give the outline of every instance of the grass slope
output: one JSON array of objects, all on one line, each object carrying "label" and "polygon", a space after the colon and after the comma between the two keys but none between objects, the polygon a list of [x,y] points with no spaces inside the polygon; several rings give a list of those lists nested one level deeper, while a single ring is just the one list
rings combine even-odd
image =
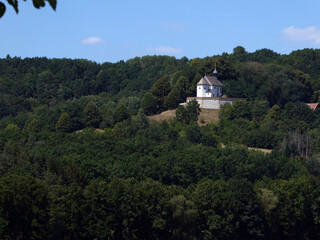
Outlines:
[{"label": "grass slope", "polygon": [[[199,122],[198,120],[199,125],[205,125],[209,123],[218,123],[219,119],[219,110],[215,109],[201,109],[201,111],[199,117]],[[175,116],[176,109],[172,110],[168,110],[156,115],[150,116],[149,118],[150,120],[154,120],[160,122],[174,118]]]}]

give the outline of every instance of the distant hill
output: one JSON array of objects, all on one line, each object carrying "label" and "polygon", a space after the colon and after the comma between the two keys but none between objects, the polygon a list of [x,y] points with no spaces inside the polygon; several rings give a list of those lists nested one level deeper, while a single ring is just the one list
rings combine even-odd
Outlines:
[{"label": "distant hill", "polygon": [[[218,72],[218,77],[223,85],[223,93],[230,97],[237,97],[252,100],[266,100],[271,108],[275,104],[282,107],[289,102],[318,102],[320,94],[320,73],[318,68],[320,61],[320,50],[310,49],[295,51],[288,55],[282,55],[267,49],[263,49],[250,53],[243,48],[237,46],[232,54],[226,54],[201,58],[188,59],[184,57],[179,59],[167,56],[150,56],[138,57],[125,61],[120,61],[116,63],[107,63],[100,64],[83,59],[67,59],[27,58],[9,57],[0,60],[0,119],[5,117],[12,118],[19,116],[18,127],[23,127],[33,118],[39,118],[41,124],[51,130],[55,130],[55,124],[61,113],[67,112],[74,123],[74,130],[83,129],[82,118],[82,110],[89,101],[93,101],[99,108],[103,116],[103,120],[100,127],[114,126],[113,115],[117,105],[124,103],[131,115],[137,112],[140,107],[148,115],[155,115],[170,109],[175,109],[181,102],[185,102],[186,97],[196,96],[196,84],[204,74],[211,74],[216,65]],[[6,126],[8,122],[0,123],[0,127]]]}]

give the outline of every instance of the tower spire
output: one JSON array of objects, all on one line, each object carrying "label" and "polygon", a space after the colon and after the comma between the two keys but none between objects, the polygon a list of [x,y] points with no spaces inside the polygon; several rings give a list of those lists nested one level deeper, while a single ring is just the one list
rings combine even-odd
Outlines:
[{"label": "tower spire", "polygon": [[217,77],[218,71],[217,73],[216,64],[215,62],[215,68],[213,72],[213,76],[216,77]]}]

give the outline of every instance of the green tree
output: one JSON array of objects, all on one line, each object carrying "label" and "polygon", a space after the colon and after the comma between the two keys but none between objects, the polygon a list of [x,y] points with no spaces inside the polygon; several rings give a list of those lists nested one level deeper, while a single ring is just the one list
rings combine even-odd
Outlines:
[{"label": "green tree", "polygon": [[190,89],[189,83],[187,78],[183,76],[181,76],[178,80],[177,82],[170,92],[165,98],[164,100],[165,108],[173,109],[174,108],[178,107],[179,103],[185,102],[186,100],[186,98],[190,93],[189,87]]},{"label": "green tree", "polygon": [[166,75],[158,79],[152,87],[150,91],[150,92],[161,100],[163,101],[163,98],[168,95],[171,89],[171,85],[169,80],[169,76]]},{"label": "green tree", "polygon": [[144,95],[144,96],[141,101],[141,107],[147,115],[151,115],[156,113],[158,112],[157,103],[157,99],[152,93],[148,92]]},{"label": "green tree", "polygon": [[86,106],[83,111],[83,123],[88,127],[98,127],[102,119],[101,114],[99,109],[95,103],[91,101]]},{"label": "green tree", "polygon": [[188,102],[187,101],[186,107],[185,107],[189,118],[189,122],[196,122],[198,119],[199,115],[201,111],[200,106],[197,100],[194,99],[192,100]]},{"label": "green tree", "polygon": [[73,126],[72,127],[72,122],[71,118],[69,114],[65,112],[66,113],[62,113],[59,118],[56,124],[56,129],[57,131],[66,132],[70,132],[72,130]]},{"label": "green tree", "polygon": [[278,123],[280,119],[281,113],[281,109],[278,105],[274,105],[268,112],[266,116],[265,117],[266,121],[267,120],[269,119],[274,121]]},{"label": "green tree", "polygon": [[123,103],[120,103],[116,108],[113,115],[113,121],[115,124],[119,122],[121,122],[129,118],[131,116],[128,113],[127,109]]},{"label": "green tree", "polygon": [[190,96],[196,96],[197,92],[197,83],[201,80],[202,76],[201,77],[200,73],[197,72],[194,77],[191,83],[190,90]]},{"label": "green tree", "polygon": [[48,194],[48,198],[50,203],[50,223],[52,235],[58,237],[58,236],[62,239],[82,239],[83,235],[84,227],[87,223],[83,223],[82,207],[83,201],[83,189],[74,183],[69,186],[56,185],[51,188]]},{"label": "green tree", "polygon": [[196,205],[199,213],[199,219],[198,226],[201,231],[200,239],[234,239],[235,233],[235,229],[234,220],[235,216],[232,211],[233,211],[230,205],[230,200],[231,195],[230,188],[229,184],[223,180],[211,181],[213,180],[204,180],[196,185],[192,195],[192,199]]},{"label": "green tree", "polygon": [[144,113],[142,109],[140,109],[137,115],[133,116],[132,119],[132,128],[135,130],[139,130],[144,129],[149,126],[149,122],[148,119]]},{"label": "green tree", "polygon": [[55,84],[55,77],[51,70],[46,70],[42,72],[41,72],[38,76],[36,84],[36,95],[41,104],[42,103],[48,104],[50,100],[51,97],[56,97],[56,95],[58,91],[58,86],[59,85]]},{"label": "green tree", "polygon": [[148,115],[150,114],[147,112],[154,113],[162,112],[164,109],[164,98],[167,96],[171,89],[171,85],[168,76],[164,76],[160,78],[153,84],[153,85],[149,92],[145,94],[144,98],[142,100],[141,105],[145,110],[146,108],[146,112]]},{"label": "green tree", "polygon": [[304,121],[308,123],[313,122],[311,121],[315,118],[314,117],[313,113],[309,106],[302,102],[290,102],[285,105],[283,110],[281,114],[281,116],[284,120],[285,119],[297,121]]},{"label": "green tree", "polygon": [[[140,213],[136,218],[136,223],[140,223],[138,225],[144,227],[138,227],[136,235],[138,239],[169,239],[169,235],[168,230],[169,228],[168,223],[171,219],[169,207],[169,202],[170,196],[168,193],[167,187],[156,181],[150,180],[152,179],[148,179],[135,184],[134,190],[136,198],[136,204],[137,208]],[[153,203],[157,202],[157,204]]]},{"label": "green tree", "polygon": [[204,135],[200,128],[198,124],[192,124],[188,126],[186,130],[186,135],[187,139],[193,143],[197,144],[200,143],[203,136]]},{"label": "green tree", "polygon": [[5,131],[12,132],[19,132],[20,130],[20,129],[16,124],[10,123],[10,125],[9,123],[5,129]]},{"label": "green tree", "polygon": [[10,123],[10,125],[9,123],[5,129],[6,136],[9,138],[14,139],[17,141],[19,140],[19,137],[20,129],[16,124]]},{"label": "green tree", "polygon": [[250,120],[252,115],[250,105],[249,107],[249,102],[245,101],[235,101],[232,105],[233,110],[235,119],[236,118],[244,118]]},{"label": "green tree", "polygon": [[129,115],[132,116],[138,113],[139,107],[140,109],[140,99],[137,97],[128,97],[126,101],[125,102],[125,106],[127,110]]},{"label": "green tree", "polygon": [[180,105],[179,105],[177,109],[175,115],[176,113],[176,119],[180,122],[186,122],[184,121],[188,118],[187,116],[187,112],[184,106]]},{"label": "green tree", "polygon": [[234,115],[233,108],[231,104],[227,103],[228,104],[224,104],[220,109],[219,113],[219,117],[220,121],[226,120],[230,120],[234,119]]},{"label": "green tree", "polygon": [[247,56],[247,53],[245,48],[241,46],[238,46],[233,49],[233,54],[239,62],[240,61],[245,61]]},{"label": "green tree", "polygon": [[189,82],[187,78],[183,76],[181,76],[178,80],[175,86],[179,91],[179,95],[180,97],[179,101],[182,102],[184,102],[185,101],[187,96],[190,94],[189,91],[190,86]]},{"label": "green tree", "polygon": [[260,204],[264,212],[267,222],[268,223],[270,228],[275,227],[271,225],[274,223],[273,218],[276,212],[276,210],[275,210],[279,201],[278,197],[274,194],[274,192],[266,188],[259,188],[257,191],[257,196]]},{"label": "green tree", "polygon": [[2,97],[0,97],[0,119],[8,115],[10,112],[8,104],[6,103]]},{"label": "green tree", "polygon": [[176,116],[177,120],[186,124],[188,124],[191,122],[197,122],[198,118],[199,115],[201,111],[199,103],[198,104],[197,100],[192,100],[188,102],[185,107],[180,105],[177,109],[176,112]]},{"label": "green tree", "polygon": [[272,62],[280,57],[281,55],[277,53],[272,50],[264,48],[262,49],[257,50],[254,52],[249,54],[248,58],[251,62],[252,61],[263,63]]},{"label": "green tree", "polygon": [[175,85],[180,77],[183,76],[183,72],[181,71],[176,71],[172,76],[172,85]]},{"label": "green tree", "polygon": [[256,194],[253,190],[252,184],[246,179],[231,179],[229,182],[231,190],[230,203],[232,209],[235,216],[235,225],[234,232],[238,239],[265,239],[265,228],[263,219],[262,210],[258,200]]},{"label": "green tree", "polygon": [[192,239],[196,236],[196,232],[195,232],[198,215],[195,205],[191,200],[187,200],[183,195],[178,195],[173,197],[170,201],[173,216],[173,234],[176,239]]},{"label": "green tree", "polygon": [[40,122],[38,120],[34,119],[28,124],[27,129],[27,131],[33,133],[37,133],[41,131],[41,129]]},{"label": "green tree", "polygon": [[180,100],[180,96],[179,89],[175,87],[171,90],[171,91],[164,99],[164,107],[167,109],[173,109],[179,106]]},{"label": "green tree", "polygon": [[114,217],[113,212],[114,211],[113,207],[110,203],[108,187],[107,183],[103,182],[91,181],[89,185],[84,189],[83,194],[83,204],[80,206],[84,208],[82,212],[83,216],[84,230],[83,228],[84,235],[83,237],[87,239],[108,239],[112,238],[113,225],[113,221]]},{"label": "green tree", "polygon": [[46,239],[48,231],[47,229],[49,220],[48,212],[49,205],[47,197],[47,186],[41,181],[33,177],[27,176],[8,175],[0,178],[0,239]]},{"label": "green tree", "polygon": [[275,180],[268,183],[268,188],[274,192],[278,199],[277,204],[277,211],[275,216],[274,214],[274,219],[277,219],[277,226],[273,226],[278,230],[276,234],[279,239],[302,239],[306,234],[312,234],[311,232],[307,233],[308,229],[304,226],[309,226],[313,225],[315,220],[310,216],[314,216],[311,212],[313,207],[312,205],[317,203],[313,198],[313,190],[315,186],[313,186],[312,181],[305,177],[298,177],[287,180]]},{"label": "green tree", "polygon": [[250,106],[252,110],[252,120],[255,120],[260,122],[264,119],[266,114],[267,114],[268,110],[268,102],[266,101],[253,101],[249,104],[252,106]]}]

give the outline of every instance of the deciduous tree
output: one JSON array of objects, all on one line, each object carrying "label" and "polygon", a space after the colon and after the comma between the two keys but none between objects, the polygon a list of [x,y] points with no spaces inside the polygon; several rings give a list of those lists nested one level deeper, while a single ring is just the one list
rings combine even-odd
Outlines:
[{"label": "deciduous tree", "polygon": [[141,107],[145,112],[147,115],[151,115],[156,113],[158,112],[157,103],[157,99],[152,93],[148,92],[144,95],[144,96],[141,101]]},{"label": "deciduous tree", "polygon": [[73,126],[72,125],[72,121],[69,114],[65,112],[60,115],[59,119],[56,124],[56,130],[59,131],[65,132],[69,132],[71,131]]},{"label": "deciduous tree", "polygon": [[114,114],[113,115],[113,122],[116,123],[121,122],[129,118],[131,116],[128,113],[127,109],[123,103],[120,103],[115,110]]},{"label": "deciduous tree", "polygon": [[27,129],[27,131],[33,133],[37,133],[41,131],[41,127],[39,121],[35,119],[34,119],[28,124]]},{"label": "deciduous tree", "polygon": [[0,239],[46,239],[48,231],[48,223],[49,219],[48,212],[49,205],[47,197],[47,187],[43,182],[33,177],[27,176],[8,175],[0,179]]},{"label": "deciduous tree", "polygon": [[101,114],[99,109],[95,103],[91,101],[86,106],[83,111],[83,120],[84,124],[88,127],[98,127],[102,119]]}]

